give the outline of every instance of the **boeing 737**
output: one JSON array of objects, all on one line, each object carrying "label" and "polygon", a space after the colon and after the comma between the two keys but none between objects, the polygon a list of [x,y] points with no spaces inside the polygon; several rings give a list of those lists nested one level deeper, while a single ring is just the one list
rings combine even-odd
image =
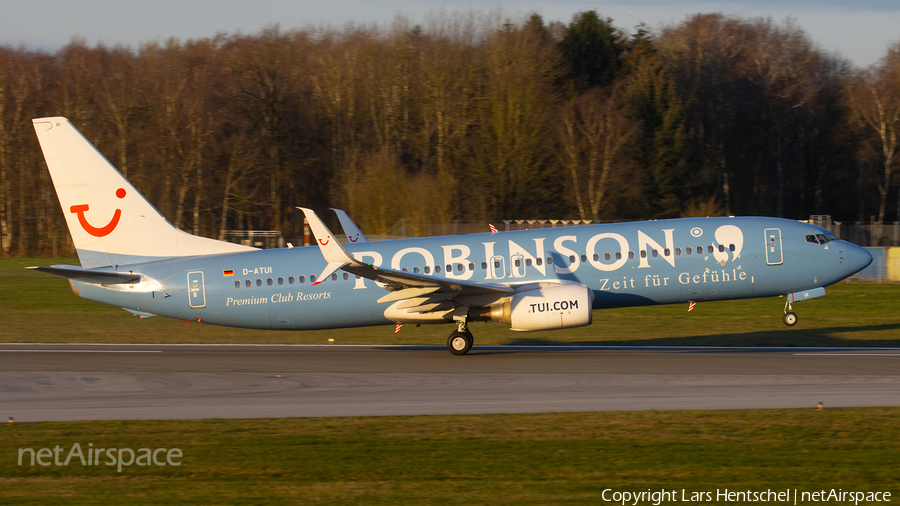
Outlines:
[{"label": "boeing 737", "polygon": [[261,329],[308,330],[391,324],[451,324],[454,328],[446,343],[451,354],[466,355],[474,341],[467,324],[476,320],[507,324],[514,331],[542,331],[591,325],[593,309],[712,301],[784,295],[783,322],[791,327],[798,322],[792,303],[825,294],[824,287],[853,275],[873,261],[865,249],[839,239],[824,228],[785,219],[754,217],[689,218],[368,242],[344,213],[338,213],[350,241],[342,245],[312,209],[303,209],[317,243],[313,246],[263,250],[191,235],[168,222],[65,117],[51,117],[32,120],[80,261],[80,266],[58,265],[33,269],[69,278],[72,290],[80,297],[119,307],[144,318],[158,315],[208,324]]}]

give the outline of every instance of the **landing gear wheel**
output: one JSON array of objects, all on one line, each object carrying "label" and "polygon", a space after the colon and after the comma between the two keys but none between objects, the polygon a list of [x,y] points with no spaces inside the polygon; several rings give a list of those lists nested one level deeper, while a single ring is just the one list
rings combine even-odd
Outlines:
[{"label": "landing gear wheel", "polygon": [[447,344],[448,350],[455,355],[465,355],[471,348],[474,340],[472,334],[465,332],[455,331],[449,335]]},{"label": "landing gear wheel", "polygon": [[784,314],[783,319],[784,324],[788,326],[793,326],[797,324],[798,320],[796,313],[789,311]]}]

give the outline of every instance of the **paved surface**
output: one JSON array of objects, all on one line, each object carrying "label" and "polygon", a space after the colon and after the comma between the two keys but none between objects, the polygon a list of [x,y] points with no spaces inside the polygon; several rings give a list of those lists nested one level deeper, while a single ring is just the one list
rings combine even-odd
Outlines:
[{"label": "paved surface", "polygon": [[64,420],[225,418],[441,414],[521,412],[814,407],[819,401],[830,407],[900,405],[900,349],[702,348],[534,347],[476,346],[467,357],[452,357],[444,347],[427,346],[67,345],[0,344],[0,417],[14,416],[17,422]]}]

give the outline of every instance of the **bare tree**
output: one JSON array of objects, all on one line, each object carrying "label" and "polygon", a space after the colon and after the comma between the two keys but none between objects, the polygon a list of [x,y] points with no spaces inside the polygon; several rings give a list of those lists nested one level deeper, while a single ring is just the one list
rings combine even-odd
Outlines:
[{"label": "bare tree", "polygon": [[24,242],[25,226],[23,184],[25,175],[19,170],[19,187],[18,191],[20,206],[17,213],[13,211],[13,191],[12,182],[14,159],[14,153],[22,141],[21,136],[24,126],[24,110],[31,88],[27,75],[20,61],[12,52],[0,49],[0,249],[5,255],[10,253],[13,235],[12,228],[12,217],[17,216],[20,227],[19,246],[20,254],[24,253]]},{"label": "bare tree", "polygon": [[598,88],[594,88],[561,107],[558,122],[561,151],[558,155],[561,162],[570,171],[576,201],[581,219],[599,220],[614,167],[628,165],[630,160],[622,152],[637,132],[638,124],[629,115],[627,103],[621,95],[622,84],[612,86],[608,92]]},{"label": "bare tree", "polygon": [[849,91],[852,107],[859,124],[873,134],[879,145],[882,157],[882,178],[877,180],[877,186],[880,198],[875,236],[880,242],[881,236],[881,228],[884,221],[888,196],[895,167],[894,159],[898,146],[898,130],[900,130],[900,59],[900,44],[890,50],[879,66],[870,69],[859,76]]},{"label": "bare tree", "polygon": [[312,82],[316,97],[324,109],[330,128],[330,142],[332,173],[332,201],[342,206],[352,215],[356,212],[356,203],[354,197],[360,177],[359,163],[360,157],[360,149],[357,88],[358,84],[358,67],[357,60],[360,50],[353,37],[345,37],[338,34],[326,33],[317,46],[314,64],[309,70],[309,78]]}]

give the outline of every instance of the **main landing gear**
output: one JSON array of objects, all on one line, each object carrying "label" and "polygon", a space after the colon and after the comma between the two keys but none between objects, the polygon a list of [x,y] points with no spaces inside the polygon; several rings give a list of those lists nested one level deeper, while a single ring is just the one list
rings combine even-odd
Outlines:
[{"label": "main landing gear", "polygon": [[452,332],[448,338],[447,345],[449,352],[455,355],[464,355],[469,351],[473,344],[473,336],[468,329],[465,321],[458,321],[458,330]]},{"label": "main landing gear", "polygon": [[788,298],[785,303],[784,313],[783,320],[784,324],[788,326],[793,326],[797,324],[798,320],[798,316],[792,310],[792,304]]}]

